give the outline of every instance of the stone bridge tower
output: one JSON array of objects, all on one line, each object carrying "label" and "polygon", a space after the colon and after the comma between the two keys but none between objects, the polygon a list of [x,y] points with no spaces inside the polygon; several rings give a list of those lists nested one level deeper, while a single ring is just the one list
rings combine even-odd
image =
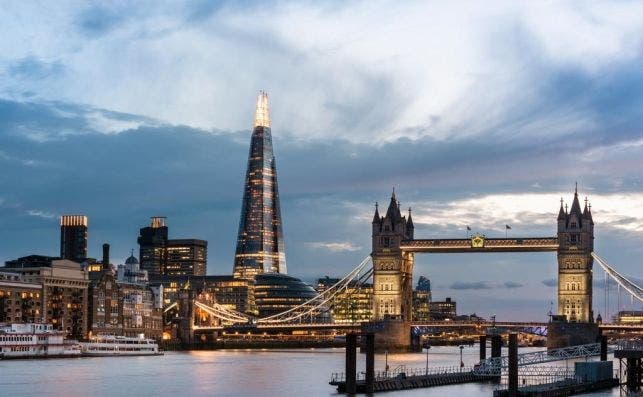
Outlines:
[{"label": "stone bridge tower", "polygon": [[558,315],[565,315],[568,321],[573,322],[589,323],[594,321],[594,316],[592,308],[592,270],[593,260],[592,256],[594,240],[594,224],[591,212],[591,208],[586,199],[584,210],[581,210],[576,187],[571,210],[567,211],[567,206],[563,207],[562,198],[558,218],[558,240],[559,244],[558,255]]},{"label": "stone bridge tower", "polygon": [[399,319],[406,322],[411,321],[412,305],[412,291],[413,253],[403,252],[400,247],[403,240],[413,240],[414,228],[411,216],[411,209],[409,208],[408,217],[402,216],[399,203],[393,191],[387,211],[384,217],[380,216],[377,205],[372,223],[372,255],[374,272],[373,277],[373,287],[374,291],[373,308],[374,320],[380,320],[386,318]]}]

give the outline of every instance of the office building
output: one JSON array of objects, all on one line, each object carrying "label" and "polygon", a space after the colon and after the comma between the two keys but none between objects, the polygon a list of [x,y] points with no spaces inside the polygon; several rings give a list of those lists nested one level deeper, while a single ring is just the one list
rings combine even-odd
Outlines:
[{"label": "office building", "polygon": [[207,268],[207,241],[196,239],[168,239],[169,231],[166,221],[166,217],[151,217],[151,225],[140,229],[138,240],[140,248],[140,270],[146,271],[150,276],[167,275],[179,275],[202,276],[206,274]]},{"label": "office building", "polygon": [[457,316],[456,309],[456,302],[449,297],[448,297],[443,301],[430,302],[430,311],[429,315],[431,319],[436,320],[453,320]]},{"label": "office building", "polygon": [[[373,288],[371,283],[358,284],[353,281],[343,290],[338,292],[329,304],[329,307],[333,322],[338,323],[356,323],[370,321],[372,318]],[[318,279],[316,290],[320,294],[341,280],[337,278],[331,278],[327,277]]]},{"label": "office building", "polygon": [[258,97],[251,141],[250,145],[238,234],[233,273],[235,277],[252,279],[256,275],[264,273],[287,273],[284,245],[275,160],[273,150],[268,100],[266,92],[260,92]]},{"label": "office building", "polygon": [[207,259],[207,241],[195,239],[173,239],[167,241],[167,251],[165,268],[163,274],[168,275],[185,275],[204,276],[206,273]]},{"label": "office building", "polygon": [[431,293],[430,280],[424,276],[420,276],[417,286],[413,291],[413,321],[430,321],[430,311]]}]

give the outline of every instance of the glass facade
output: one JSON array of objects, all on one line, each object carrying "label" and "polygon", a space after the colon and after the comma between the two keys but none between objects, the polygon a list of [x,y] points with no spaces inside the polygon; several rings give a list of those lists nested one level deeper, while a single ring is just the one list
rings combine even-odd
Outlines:
[{"label": "glass facade", "polygon": [[254,278],[257,274],[268,273],[286,273],[286,266],[282,225],[280,210],[275,159],[273,152],[268,101],[268,97],[265,92],[261,92],[258,97],[253,131],[251,140],[238,235],[234,267],[234,276],[238,278]]},{"label": "glass facade", "polygon": [[[298,279],[287,275],[277,274],[258,274],[255,279],[254,290],[255,301],[259,313],[259,317],[265,317],[281,313],[299,305],[317,296],[317,292],[310,286]],[[319,316],[316,313],[315,317]]]}]

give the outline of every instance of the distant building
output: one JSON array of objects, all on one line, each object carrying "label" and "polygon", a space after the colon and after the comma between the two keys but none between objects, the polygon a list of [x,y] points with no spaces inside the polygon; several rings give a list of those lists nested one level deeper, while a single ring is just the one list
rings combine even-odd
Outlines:
[{"label": "distant building", "polygon": [[85,272],[81,268],[80,264],[69,260],[37,255],[32,255],[5,262],[5,267],[0,270],[14,272],[20,275],[22,280],[26,283],[42,285],[40,320],[53,325],[54,329],[65,331],[70,336],[76,338],[83,338],[87,331],[87,309],[89,281]]},{"label": "distant building", "polygon": [[617,322],[620,324],[643,324],[643,311],[619,311],[617,317]]},{"label": "distant building", "polygon": [[268,100],[267,94],[262,92],[258,95],[255,117],[251,139],[239,226],[233,273],[235,277],[252,279],[256,275],[264,273],[286,273],[286,265],[284,243],[277,182],[277,174],[273,150]]},{"label": "distant building", "polygon": [[0,272],[0,323],[4,322],[9,323],[13,322],[20,323],[33,323],[41,321],[42,317],[42,285],[34,283],[24,282],[19,273],[9,272]]},{"label": "distant building", "polygon": [[430,302],[430,318],[434,320],[440,320],[453,319],[457,316],[456,307],[456,302],[449,297],[447,297],[444,301]]},{"label": "distant building", "polygon": [[187,275],[202,276],[206,275],[207,257],[207,241],[195,239],[174,239],[167,242],[167,260],[163,274],[170,275]]},{"label": "distant building", "polygon": [[413,292],[413,320],[418,321],[429,321],[431,318],[430,313],[431,291],[430,280],[422,275],[418,281],[417,287]]},{"label": "distant building", "polygon": [[89,323],[89,330],[91,334],[108,334],[128,336],[136,336],[143,333],[146,337],[157,339],[161,338],[163,330],[162,307],[159,300],[155,295],[155,291],[143,283],[119,282],[114,274],[113,268],[109,264],[109,245],[105,244],[103,248],[102,273],[99,279],[93,282],[90,288]]},{"label": "distant building", "polygon": [[117,270],[117,276],[118,282],[134,283],[139,284],[144,284],[149,281],[148,272],[145,270],[141,270],[139,262],[132,252],[130,256],[126,259],[125,264],[118,265]]},{"label": "distant building", "polygon": [[141,228],[138,240],[140,248],[140,269],[147,271],[149,275],[181,275],[202,276],[206,274],[207,268],[207,241],[196,239],[168,239],[168,228],[165,217],[152,217],[150,226]]},{"label": "distant building", "polygon": [[[358,285],[354,282],[350,282],[345,291],[339,292],[329,304],[332,320],[337,323],[356,323],[369,321],[372,319],[373,289],[372,284],[366,283],[362,285]],[[341,280],[337,278],[331,278],[327,277],[318,279],[316,289],[318,293],[321,293]]]},{"label": "distant building", "polygon": [[167,258],[168,228],[166,225],[166,217],[152,217],[150,226],[146,227],[140,229],[140,233],[137,241],[140,247],[139,257],[141,269],[148,271],[149,274],[162,274]]},{"label": "distant building", "polygon": [[60,237],[60,256],[62,259],[66,259],[80,263],[84,261],[87,256],[88,222],[87,216],[83,215],[62,215],[60,219],[61,230]]},{"label": "distant building", "polygon": [[223,305],[230,309],[243,313],[254,315],[258,314],[254,298],[254,284],[252,280],[236,279],[230,275],[210,275],[199,277],[195,277],[184,275],[163,275],[159,276],[151,276],[150,283],[150,287],[162,287],[163,293],[163,306],[168,308],[173,302],[179,302],[181,291],[192,290],[197,295],[203,293],[212,295],[213,300],[219,304]]}]

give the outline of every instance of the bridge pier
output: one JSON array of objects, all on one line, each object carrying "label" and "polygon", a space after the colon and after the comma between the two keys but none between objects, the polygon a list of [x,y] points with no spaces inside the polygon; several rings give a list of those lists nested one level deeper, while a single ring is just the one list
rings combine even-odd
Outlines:
[{"label": "bridge pier", "polygon": [[491,356],[492,358],[501,357],[501,355],[502,339],[500,334],[492,334],[490,335],[491,339]]},{"label": "bridge pier", "polygon": [[356,394],[356,369],[357,347],[357,334],[353,333],[346,334],[345,362],[346,386],[346,393],[351,394]]},{"label": "bridge pier", "polygon": [[517,334],[513,332],[509,334],[508,353],[508,387],[509,397],[513,397],[517,396],[518,390],[518,351]]},{"label": "bridge pier", "polygon": [[486,359],[486,335],[480,335],[479,340],[480,346],[479,351],[480,357],[480,361],[482,361]]},{"label": "bridge pier", "polygon": [[553,316],[553,320],[548,323],[547,340],[547,348],[552,349],[587,344],[596,343],[599,337],[599,331],[598,324],[594,323],[575,323],[567,322],[562,316]]},{"label": "bridge pier", "polygon": [[375,351],[381,353],[387,351],[390,353],[405,353],[411,351],[411,327],[410,322],[394,319],[385,319],[385,320],[363,324],[361,329],[362,333],[374,333],[374,341]]}]

